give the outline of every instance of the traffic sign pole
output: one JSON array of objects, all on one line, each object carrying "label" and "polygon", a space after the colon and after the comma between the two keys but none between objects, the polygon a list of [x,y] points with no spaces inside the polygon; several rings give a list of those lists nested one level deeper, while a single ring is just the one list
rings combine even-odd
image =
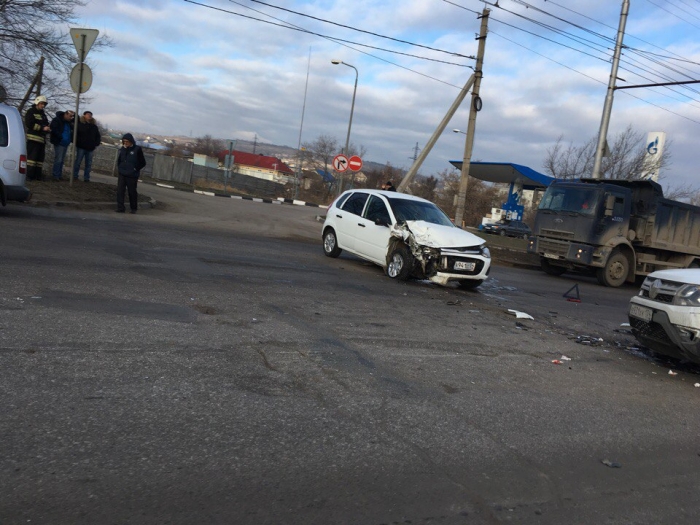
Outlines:
[{"label": "traffic sign pole", "polygon": [[[79,117],[80,94],[87,91],[90,86],[83,89],[83,78],[84,70],[87,66],[83,63],[89,50],[96,39],[100,31],[93,29],[71,29],[70,34],[78,53],[79,61],[78,65],[79,69],[77,89],[74,88],[76,92],[76,97],[74,121],[73,139],[69,157],[69,183],[71,187],[73,183],[73,172],[77,149],[77,137]],[[92,80],[90,77],[90,84]]]}]

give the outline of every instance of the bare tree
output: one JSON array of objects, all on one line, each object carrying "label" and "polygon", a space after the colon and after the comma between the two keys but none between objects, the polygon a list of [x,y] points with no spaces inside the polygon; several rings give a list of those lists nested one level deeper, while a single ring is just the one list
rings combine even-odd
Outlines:
[{"label": "bare tree", "polygon": [[304,143],[304,147],[307,155],[306,162],[317,166],[323,166],[324,171],[328,171],[334,157],[339,151],[338,140],[334,137],[325,134],[321,134],[312,142]]},{"label": "bare tree", "polygon": [[[27,92],[36,74],[39,60],[44,58],[41,94],[48,96],[53,107],[70,102],[73,98],[67,79],[69,70],[77,61],[77,53],[65,28],[69,24],[75,23],[75,9],[85,5],[84,0],[0,0],[0,80],[8,95],[8,103],[18,105]],[[94,47],[109,45],[108,40],[103,37],[96,42]]]},{"label": "bare tree", "polygon": [[208,134],[201,137],[196,138],[194,144],[191,149],[192,152],[211,156],[217,156],[222,151],[226,149],[225,140],[217,139]]},{"label": "bare tree", "polygon": [[426,177],[418,175],[411,186],[411,190],[414,195],[434,202],[436,198],[436,191],[439,180],[433,175]]},{"label": "bare tree", "polygon": [[[671,141],[667,142],[663,152],[656,160],[650,162],[646,157],[646,146],[644,133],[633,130],[630,126],[615,136],[608,156],[602,158],[601,173],[603,178],[623,180],[634,180],[642,178],[645,172],[660,170],[670,165],[671,159]],[[547,150],[547,156],[544,162],[545,172],[552,176],[563,179],[588,177],[592,174],[597,142],[597,137],[590,138],[583,146],[576,146],[572,143],[566,147],[561,144],[561,136],[554,145]]]}]

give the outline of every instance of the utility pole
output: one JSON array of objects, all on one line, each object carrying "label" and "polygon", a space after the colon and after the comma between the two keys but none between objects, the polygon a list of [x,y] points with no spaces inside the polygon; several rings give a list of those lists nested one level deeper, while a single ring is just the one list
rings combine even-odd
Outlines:
[{"label": "utility pole", "polygon": [[629,10],[629,0],[623,0],[619,25],[611,72],[602,116],[593,170],[592,178],[597,179],[602,178],[601,172],[601,164],[607,140],[607,134],[613,102],[613,97],[619,64],[625,29],[626,22]]},{"label": "utility pole", "polygon": [[470,165],[473,147],[477,112],[481,109],[481,100],[479,96],[480,83],[483,76],[483,61],[485,49],[485,43],[488,30],[488,20],[490,9],[484,8],[481,17],[481,23],[477,57],[475,71],[475,77],[474,86],[472,90],[472,98],[465,144],[457,204],[455,215],[455,224],[460,227],[462,226],[466,200],[466,195],[468,186]]},{"label": "utility pole", "polygon": [[23,109],[30,97],[33,90],[36,86],[36,96],[41,95],[41,91],[43,79],[43,70],[45,58],[42,56],[36,64],[35,64],[38,68],[37,72],[31,83],[29,88],[27,92],[23,98],[18,108],[19,112],[22,113]]}]

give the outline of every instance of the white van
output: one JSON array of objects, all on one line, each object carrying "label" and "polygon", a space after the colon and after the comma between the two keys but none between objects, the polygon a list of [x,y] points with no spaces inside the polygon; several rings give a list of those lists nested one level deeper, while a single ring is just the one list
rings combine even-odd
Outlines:
[{"label": "white van", "polygon": [[27,168],[26,140],[23,122],[20,113],[16,108],[0,102],[0,205],[5,206],[8,201],[25,201],[30,199],[31,193],[29,189],[25,187],[25,183]]}]

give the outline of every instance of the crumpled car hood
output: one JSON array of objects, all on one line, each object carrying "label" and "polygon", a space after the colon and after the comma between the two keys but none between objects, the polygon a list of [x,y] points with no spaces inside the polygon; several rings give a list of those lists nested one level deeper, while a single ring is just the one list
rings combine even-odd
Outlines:
[{"label": "crumpled car hood", "polygon": [[[415,242],[421,245],[433,248],[476,247],[486,243],[483,239],[467,231],[454,227],[439,225],[423,221],[406,221],[406,225],[413,235]],[[392,228],[392,235],[403,238],[410,233],[395,225]]]}]

